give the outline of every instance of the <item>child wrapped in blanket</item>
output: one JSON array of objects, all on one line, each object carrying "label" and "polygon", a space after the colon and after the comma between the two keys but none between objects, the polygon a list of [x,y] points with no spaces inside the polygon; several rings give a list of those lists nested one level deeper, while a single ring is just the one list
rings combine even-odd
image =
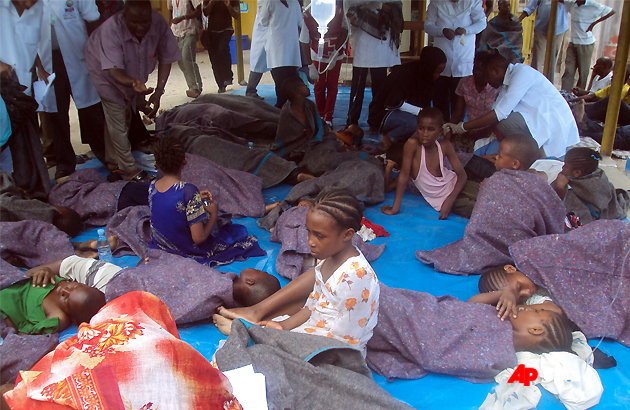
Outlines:
[{"label": "child wrapped in blanket", "polygon": [[572,212],[578,216],[581,223],[585,224],[600,219],[624,219],[630,207],[630,196],[627,191],[615,188],[609,181],[603,170],[598,166],[602,156],[597,152],[587,147],[572,148],[567,152],[562,170],[552,185],[564,203],[568,213]]}]

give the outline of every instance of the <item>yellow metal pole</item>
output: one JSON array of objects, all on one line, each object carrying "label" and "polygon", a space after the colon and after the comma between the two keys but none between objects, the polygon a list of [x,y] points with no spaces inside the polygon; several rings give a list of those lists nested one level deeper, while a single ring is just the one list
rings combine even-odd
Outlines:
[{"label": "yellow metal pole", "polygon": [[[423,27],[424,27],[424,23],[426,16],[426,12],[427,4],[426,0],[421,0],[419,3],[419,12],[418,21],[420,21]],[[417,43],[417,51],[419,56],[424,46],[425,34],[424,28],[423,28],[418,32]]]},{"label": "yellow metal pole", "polygon": [[554,54],[555,44],[555,35],[557,18],[558,0],[552,0],[550,13],[548,25],[547,37],[546,50],[544,64],[543,74],[553,83],[553,77],[555,66]]},{"label": "yellow metal pole", "polygon": [[242,32],[241,18],[240,9],[239,5],[239,15],[238,19],[234,19],[235,39],[236,48],[237,70],[237,79],[239,84],[244,83],[244,60],[243,55]]},{"label": "yellow metal pole", "polygon": [[606,115],[601,147],[601,154],[605,156],[611,156],[613,147],[622,95],[622,90],[624,83],[626,67],[630,45],[630,1],[625,0],[622,13],[614,69]]}]

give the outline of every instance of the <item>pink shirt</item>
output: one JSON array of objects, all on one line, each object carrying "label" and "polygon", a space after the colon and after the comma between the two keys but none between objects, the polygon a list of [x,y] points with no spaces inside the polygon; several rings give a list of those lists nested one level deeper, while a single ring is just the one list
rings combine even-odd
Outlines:
[{"label": "pink shirt", "polygon": [[464,97],[466,104],[466,109],[469,121],[476,119],[492,110],[493,105],[498,95],[499,90],[487,84],[484,90],[480,93],[478,92],[474,82],[473,75],[461,79],[455,92],[456,94]]},{"label": "pink shirt", "polygon": [[135,93],[131,87],[125,87],[115,82],[107,70],[111,68],[123,69],[131,77],[146,82],[150,73],[154,71],[158,63],[171,64],[182,58],[177,42],[164,18],[157,11],[152,11],[152,24],[147,34],[143,37],[141,42],[130,33],[124,21],[122,12],[117,13],[106,21],[89,37],[85,49],[85,54],[89,73],[100,97],[124,106],[135,103]]},{"label": "pink shirt", "polygon": [[436,141],[438,151],[441,174],[441,177],[437,177],[431,174],[427,168],[425,159],[426,155],[424,146],[421,146],[422,151],[420,167],[416,178],[413,182],[427,202],[437,211],[439,212],[445,199],[451,194],[457,181],[457,173],[444,167],[443,155],[440,143]]}]

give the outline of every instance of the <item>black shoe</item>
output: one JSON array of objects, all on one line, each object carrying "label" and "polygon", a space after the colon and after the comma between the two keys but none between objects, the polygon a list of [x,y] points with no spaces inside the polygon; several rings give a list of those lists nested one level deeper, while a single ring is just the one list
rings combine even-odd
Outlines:
[{"label": "black shoe", "polygon": [[219,94],[224,93],[226,92],[226,88],[224,85],[223,87],[219,87],[218,92]]},{"label": "black shoe", "polygon": [[233,79],[229,80],[225,80],[224,82],[224,86],[226,87],[232,85],[233,85]]}]

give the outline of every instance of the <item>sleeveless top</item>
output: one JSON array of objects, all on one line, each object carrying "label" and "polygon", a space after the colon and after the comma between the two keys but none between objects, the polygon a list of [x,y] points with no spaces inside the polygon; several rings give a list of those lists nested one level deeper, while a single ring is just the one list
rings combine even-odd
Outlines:
[{"label": "sleeveless top", "polygon": [[422,195],[435,210],[439,212],[445,199],[451,194],[457,181],[457,173],[444,167],[441,145],[436,140],[438,151],[441,174],[441,177],[436,177],[430,173],[426,166],[426,155],[424,146],[421,146],[422,150],[422,154],[421,161],[417,177],[413,181],[413,182]]}]

